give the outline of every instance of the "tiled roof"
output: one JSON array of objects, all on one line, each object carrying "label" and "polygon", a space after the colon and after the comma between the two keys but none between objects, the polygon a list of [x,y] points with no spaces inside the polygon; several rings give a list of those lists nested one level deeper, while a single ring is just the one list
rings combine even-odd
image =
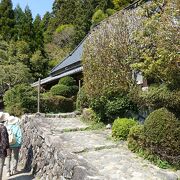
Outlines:
[{"label": "tiled roof", "polygon": [[[79,67],[77,68],[76,68],[72,70],[66,72],[56,76],[50,76],[41,80],[41,85],[49,83],[57,80],[63,77],[77,73],[82,71],[83,69],[83,67]],[[33,87],[34,87],[38,86],[39,82],[37,81],[33,83],[32,86]]]},{"label": "tiled roof", "polygon": [[69,54],[60,64],[59,64],[56,66],[51,70],[51,74],[54,74],[58,71],[64,68],[66,68],[71,65],[72,65],[81,61],[83,51],[83,47],[85,39]]}]

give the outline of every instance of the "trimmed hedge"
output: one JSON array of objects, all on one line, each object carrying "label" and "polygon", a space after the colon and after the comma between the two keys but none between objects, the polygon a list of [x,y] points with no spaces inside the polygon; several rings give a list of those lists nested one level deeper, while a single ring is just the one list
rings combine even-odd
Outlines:
[{"label": "trimmed hedge", "polygon": [[130,129],[127,140],[128,142],[128,148],[134,152],[136,152],[143,147],[144,147],[145,140],[144,135],[144,126],[142,125],[138,125],[134,126]]},{"label": "trimmed hedge", "polygon": [[43,96],[41,99],[41,112],[48,113],[55,113],[64,112],[62,113],[68,112],[72,112],[74,110],[74,106],[73,101],[71,98],[66,98],[62,96],[52,96],[46,97],[48,96]]},{"label": "trimmed hedge", "polygon": [[50,91],[52,95],[56,95],[68,97],[71,97],[77,94],[78,90],[79,89],[77,85],[76,84],[75,86],[76,82],[72,77],[66,76],[68,77],[65,77],[59,80],[59,83],[51,88]]},{"label": "trimmed hedge", "polygon": [[126,140],[130,130],[130,128],[138,124],[137,123],[136,121],[132,119],[123,118],[119,118],[115,120],[112,127],[112,136],[117,140],[121,139],[122,140]]},{"label": "trimmed hedge", "polygon": [[56,95],[68,97],[71,97],[72,93],[71,91],[71,87],[61,84],[58,84],[54,86],[50,89],[50,93],[51,91],[52,95]]},{"label": "trimmed hedge", "polygon": [[153,153],[157,155],[162,159],[167,161],[173,164],[180,166],[180,122],[176,118],[173,113],[169,112],[166,108],[162,108],[153,112],[149,115],[145,121],[144,126],[144,134],[146,142],[145,148],[147,148]]},{"label": "trimmed hedge", "polygon": [[5,111],[10,112],[8,113],[12,114],[16,116],[19,116],[25,113],[32,113],[37,111],[37,94],[36,90],[29,85],[27,84],[20,84],[13,87],[13,88],[5,92],[3,99],[4,101],[5,107]]},{"label": "trimmed hedge", "polygon": [[65,77],[64,77],[60,79],[58,84],[60,84],[68,86],[72,86],[76,84],[76,82],[72,77],[68,76],[67,76]]}]

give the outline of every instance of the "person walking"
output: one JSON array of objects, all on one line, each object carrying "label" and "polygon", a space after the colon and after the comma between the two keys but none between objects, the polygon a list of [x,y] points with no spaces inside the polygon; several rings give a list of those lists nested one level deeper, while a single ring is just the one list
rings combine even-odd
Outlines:
[{"label": "person walking", "polygon": [[[7,175],[8,177],[12,175],[17,174],[17,168],[19,157],[19,152],[21,147],[22,141],[22,134],[21,129],[19,123],[19,118],[12,116],[10,116],[7,121],[6,124],[7,129],[9,134],[9,140],[10,152],[8,156],[7,157],[6,165],[7,171]],[[11,161],[12,159],[12,163]]]},{"label": "person walking", "polygon": [[0,112],[0,180],[2,180],[3,168],[5,160],[5,158],[9,153],[8,149],[9,151],[9,141],[7,129],[4,125],[5,119],[10,115],[7,113]]}]

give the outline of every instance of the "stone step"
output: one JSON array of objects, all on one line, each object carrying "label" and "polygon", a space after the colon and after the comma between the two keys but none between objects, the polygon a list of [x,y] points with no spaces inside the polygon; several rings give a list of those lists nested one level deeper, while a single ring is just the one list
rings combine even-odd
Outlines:
[{"label": "stone step", "polygon": [[94,167],[98,169],[100,174],[104,176],[106,180],[177,180],[178,176],[173,172],[169,172],[165,170],[159,168],[151,164],[147,161],[137,156],[128,150],[127,146],[122,144],[118,148],[108,149],[104,149],[97,151],[90,151],[82,153],[81,156],[91,163]]},{"label": "stone step", "polygon": [[58,134],[60,134],[64,132],[75,131],[79,131],[87,129],[89,126],[85,124],[78,118],[61,118],[57,117],[59,118],[50,118],[38,119],[38,123],[40,127],[46,131],[48,131],[55,135]]},{"label": "stone step", "polygon": [[[117,143],[111,140],[110,141],[111,130],[99,130],[89,131],[85,130],[88,126],[81,122],[79,118],[44,118],[40,117],[36,117],[35,122],[35,128],[33,132],[37,132],[39,135],[39,137],[34,136],[34,146],[38,146],[37,155],[40,151],[40,147],[42,151],[47,152],[45,148],[49,147],[50,152],[52,147],[57,147],[55,148],[59,150],[52,156],[57,158],[62,159],[62,163],[65,168],[65,177],[72,177],[66,172],[71,172],[70,170],[66,171],[66,168],[71,169],[71,164],[75,163],[77,157],[79,164],[75,167],[80,178],[76,178],[79,180],[83,180],[81,172],[85,173],[86,169],[90,173],[86,179],[87,180],[163,180],[178,180],[177,172],[163,170],[153,165],[149,162],[139,157],[135,154],[128,150],[126,142],[121,142]],[[26,131],[32,128],[31,125],[28,125]],[[42,147],[39,145],[41,141],[44,141]],[[33,157],[40,162],[43,159],[38,160],[38,157]],[[40,157],[44,155],[43,152]],[[48,177],[52,177],[49,174]],[[84,131],[80,131],[83,129]],[[74,159],[70,159],[73,157]],[[53,164],[53,158],[52,161]]]},{"label": "stone step", "polygon": [[55,118],[57,119],[53,119],[51,123],[51,131],[53,134],[57,134],[65,132],[77,131],[81,131],[84,130],[89,127],[89,126],[85,124],[78,118]]},{"label": "stone step", "polygon": [[100,130],[98,130],[93,131],[85,131],[67,132],[57,135],[56,134],[57,138],[61,139],[61,142],[63,142],[63,147],[68,150],[69,150],[73,153],[80,153],[94,150],[107,149],[114,148],[118,146],[118,144],[112,141],[108,140],[109,135],[110,137],[111,131],[109,130],[103,130],[105,131]]},{"label": "stone step", "polygon": [[76,112],[72,112],[70,113],[66,113],[52,114],[45,114],[45,117],[48,118],[74,118],[78,116]]}]

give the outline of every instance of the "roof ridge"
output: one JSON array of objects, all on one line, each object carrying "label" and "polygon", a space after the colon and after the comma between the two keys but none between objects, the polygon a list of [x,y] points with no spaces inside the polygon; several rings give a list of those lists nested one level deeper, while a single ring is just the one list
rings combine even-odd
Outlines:
[{"label": "roof ridge", "polygon": [[88,32],[86,35],[81,41],[69,54],[58,64],[51,70],[51,72],[58,66],[61,64],[70,56],[76,51],[85,40],[89,34]]}]

